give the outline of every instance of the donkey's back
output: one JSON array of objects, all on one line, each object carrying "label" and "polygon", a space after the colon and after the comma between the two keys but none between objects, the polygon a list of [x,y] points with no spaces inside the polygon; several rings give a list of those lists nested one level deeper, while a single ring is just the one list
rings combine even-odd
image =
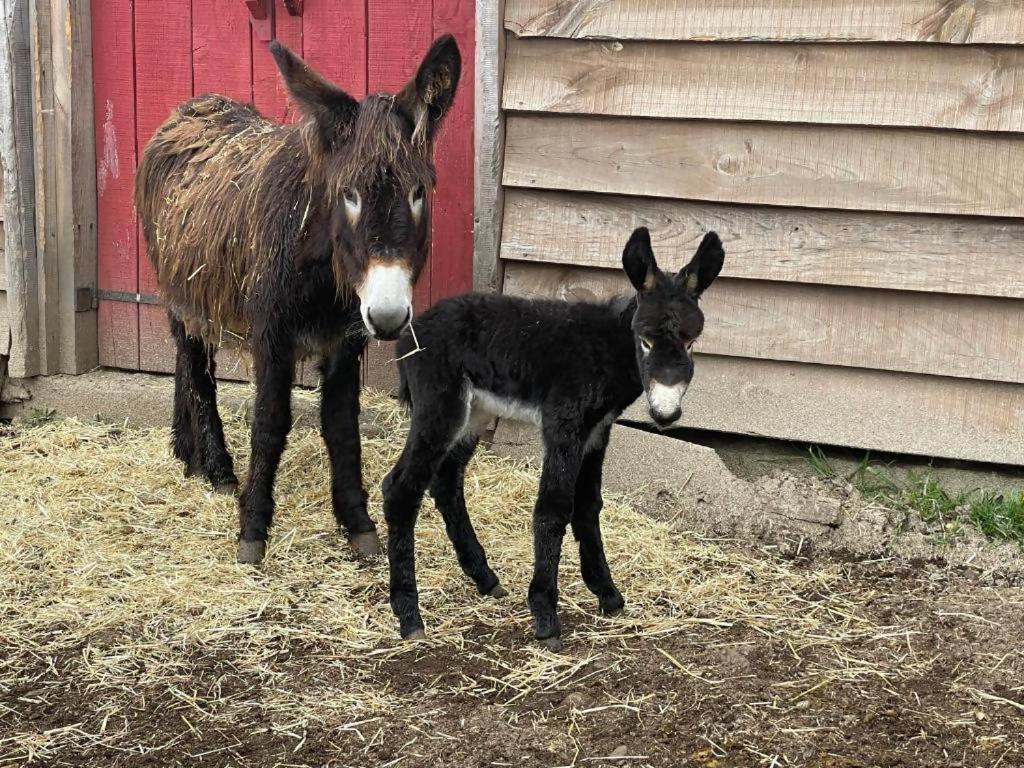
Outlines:
[{"label": "donkey's back", "polygon": [[293,211],[303,179],[296,129],[271,122],[260,115],[253,107],[216,94],[186,101],[175,110],[146,147],[137,172],[136,205],[143,227],[148,255],[155,269],[161,294],[174,313],[185,322],[190,334],[213,340],[223,332],[245,336],[245,301],[271,264],[271,255],[297,236],[301,212]]}]

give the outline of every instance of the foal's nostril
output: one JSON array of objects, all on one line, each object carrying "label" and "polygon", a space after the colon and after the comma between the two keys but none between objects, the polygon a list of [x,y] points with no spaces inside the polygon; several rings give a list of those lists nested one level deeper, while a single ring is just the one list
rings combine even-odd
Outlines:
[{"label": "foal's nostril", "polygon": [[373,335],[382,340],[395,340],[408,324],[411,318],[411,309],[407,307],[395,309],[383,309],[371,310],[367,312],[367,319]]},{"label": "foal's nostril", "polygon": [[652,418],[659,428],[666,428],[678,420],[681,416],[681,408],[677,408],[671,413],[666,415],[655,411],[652,409],[650,412]]}]

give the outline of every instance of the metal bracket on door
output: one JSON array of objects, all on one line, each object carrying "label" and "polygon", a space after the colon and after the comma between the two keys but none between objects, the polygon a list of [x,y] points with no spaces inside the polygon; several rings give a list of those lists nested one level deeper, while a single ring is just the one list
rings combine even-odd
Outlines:
[{"label": "metal bracket on door", "polygon": [[273,0],[242,0],[250,15],[252,27],[258,39],[265,42],[274,39],[274,15]]},{"label": "metal bracket on door", "polygon": [[[252,27],[259,40],[266,42],[275,39],[275,0],[242,0],[250,15]],[[304,0],[282,0],[285,9],[289,15],[295,17],[302,16],[304,4]]]}]

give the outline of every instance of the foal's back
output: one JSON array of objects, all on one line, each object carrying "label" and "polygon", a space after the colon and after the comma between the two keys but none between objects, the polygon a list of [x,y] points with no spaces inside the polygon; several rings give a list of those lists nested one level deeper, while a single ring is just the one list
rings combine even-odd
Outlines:
[{"label": "foal's back", "polygon": [[398,342],[397,352],[403,397],[415,406],[416,400],[464,385],[507,398],[515,398],[534,405],[542,405],[553,393],[574,390],[584,396],[613,385],[614,364],[624,351],[616,346],[630,341],[619,333],[615,314],[607,304],[526,299],[502,295],[474,293],[443,300],[413,321],[415,338],[407,331]]}]

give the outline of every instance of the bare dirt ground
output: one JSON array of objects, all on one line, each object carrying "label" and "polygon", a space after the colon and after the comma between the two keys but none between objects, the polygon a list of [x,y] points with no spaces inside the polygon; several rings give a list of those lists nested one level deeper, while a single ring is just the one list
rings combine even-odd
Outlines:
[{"label": "bare dirt ground", "polygon": [[[906,547],[887,524],[885,511],[866,505],[848,488],[778,473],[745,486],[643,503],[610,500],[605,509],[605,537],[612,569],[628,602],[625,618],[602,619],[578,575],[575,548],[567,541],[561,577],[566,651],[556,655],[533,646],[525,597],[531,564],[529,524],[537,474],[523,462],[484,454],[475,458],[467,485],[468,503],[489,558],[512,595],[501,601],[480,599],[459,571],[437,514],[427,502],[418,531],[418,574],[429,641],[403,645],[386,601],[386,562],[358,563],[331,530],[325,451],[315,431],[300,425],[293,433],[279,479],[278,514],[269,560],[260,571],[233,563],[234,501],[214,495],[198,480],[184,478],[167,451],[168,431],[58,420],[0,428],[0,765],[137,766],[807,766],[1024,766],[1024,601],[1019,554],[976,541],[944,542],[927,531],[910,531]],[[374,513],[379,519],[379,481],[401,449],[403,417],[385,397],[367,395],[365,459]],[[235,417],[227,425],[234,454],[244,472],[245,420]],[[834,538],[864,526],[855,548]]]}]

